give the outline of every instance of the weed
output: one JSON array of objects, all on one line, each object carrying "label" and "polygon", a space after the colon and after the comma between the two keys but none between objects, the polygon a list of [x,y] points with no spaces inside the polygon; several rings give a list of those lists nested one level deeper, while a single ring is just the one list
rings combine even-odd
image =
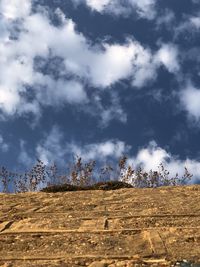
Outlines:
[{"label": "weed", "polygon": [[[178,173],[174,176],[170,177],[169,171],[167,171],[162,163],[158,167],[158,171],[152,170],[146,172],[141,166],[135,169],[128,163],[128,157],[124,155],[120,158],[116,167],[114,167],[110,164],[106,164],[102,168],[101,165],[98,173],[95,169],[96,165],[96,161],[92,160],[88,162],[84,162],[81,157],[78,156],[74,157],[74,161],[70,163],[67,172],[60,174],[56,162],[52,165],[48,166],[38,159],[35,165],[28,171],[22,174],[9,172],[4,166],[0,170],[0,179],[2,192],[7,193],[9,192],[9,186],[12,182],[15,187],[15,192],[37,191],[46,186],[44,190],[46,192],[72,191],[79,190],[104,190],[134,187],[139,188],[147,187],[172,186],[185,184],[193,177],[185,166],[185,171],[183,176],[179,177]],[[100,178],[96,180],[100,182],[95,183],[95,175]],[[112,179],[113,175],[115,175],[115,180]]]}]

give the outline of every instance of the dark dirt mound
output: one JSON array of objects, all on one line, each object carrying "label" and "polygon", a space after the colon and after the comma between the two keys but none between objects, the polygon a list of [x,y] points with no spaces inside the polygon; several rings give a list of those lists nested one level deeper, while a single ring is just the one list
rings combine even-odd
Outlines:
[{"label": "dark dirt mound", "polygon": [[56,185],[52,185],[42,189],[41,192],[45,192],[49,193],[54,192],[59,192],[74,191],[93,190],[115,190],[123,188],[133,188],[133,186],[127,183],[119,181],[108,181],[106,182],[101,182],[88,186],[79,186],[68,184]]}]

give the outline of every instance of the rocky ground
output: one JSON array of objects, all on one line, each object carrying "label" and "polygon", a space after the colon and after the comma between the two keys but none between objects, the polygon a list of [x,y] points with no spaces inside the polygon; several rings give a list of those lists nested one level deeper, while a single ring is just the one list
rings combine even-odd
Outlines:
[{"label": "rocky ground", "polygon": [[153,266],[200,266],[200,186],[164,187],[152,189],[123,189],[112,191],[101,191],[103,190],[54,193],[41,193],[0,194],[0,266],[9,267],[28,267],[39,266],[54,267],[59,266],[63,267],[70,266],[110,267]]}]

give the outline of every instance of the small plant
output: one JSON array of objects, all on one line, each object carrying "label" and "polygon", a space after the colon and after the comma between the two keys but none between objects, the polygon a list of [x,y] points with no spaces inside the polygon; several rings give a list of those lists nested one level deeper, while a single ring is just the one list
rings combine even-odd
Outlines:
[{"label": "small plant", "polygon": [[92,177],[93,171],[95,167],[96,163],[95,161],[89,161],[89,162],[84,164],[82,161],[82,158],[77,156],[77,157],[72,168],[70,176],[71,176],[71,181],[73,185],[84,186],[90,185],[92,181]]},{"label": "small plant", "polygon": [[4,193],[8,193],[9,191],[9,186],[10,182],[14,179],[15,174],[9,171],[4,167],[1,167],[0,172],[0,181],[2,185],[2,192]]},{"label": "small plant", "polygon": [[29,192],[37,191],[38,187],[41,183],[45,183],[46,179],[46,167],[44,163],[41,160],[37,159],[37,163],[36,164],[29,172],[24,172],[26,173],[17,175],[17,179],[15,182],[15,191],[18,192],[24,192],[31,191]]},{"label": "small plant", "polygon": [[124,155],[124,156],[120,158],[118,164],[119,170],[119,174],[120,180],[126,183],[131,183],[131,181],[135,172],[135,170],[129,165],[127,165],[127,161],[128,157]]},{"label": "small plant", "polygon": [[107,165],[106,165],[100,168],[100,181],[106,181],[111,180],[111,174],[114,170],[112,166],[109,164]]},{"label": "small plant", "polygon": [[49,186],[54,184],[57,180],[58,174],[58,169],[56,163],[53,163],[49,168],[48,172],[47,170],[48,180],[47,185]]},{"label": "small plant", "polygon": [[171,186],[182,185],[192,178],[193,175],[189,173],[188,169],[185,166],[185,171],[183,176],[180,179],[178,173],[173,177],[169,177],[170,173],[169,171],[165,169],[165,168],[162,162],[158,167],[158,171],[155,171],[151,170],[148,172],[144,171],[140,165],[135,171],[132,166],[128,165],[127,164],[127,156],[123,156],[119,161],[118,165],[119,169],[119,176],[121,181],[132,184],[134,187],[138,188],[145,187],[149,188],[147,187]]},{"label": "small plant", "polygon": [[[85,162],[77,155],[72,164],[70,162],[67,172],[61,173],[55,163],[47,167],[42,161],[38,159],[35,165],[28,171],[23,174],[13,173],[9,171],[3,166],[0,170],[0,181],[2,192],[10,192],[13,184],[15,185],[15,192],[32,192],[40,190],[45,185],[53,192],[63,191],[84,190],[93,190],[98,189],[107,190],[112,189],[112,190],[125,187],[146,188],[152,188],[162,186],[169,186],[184,185],[191,179],[193,175],[189,173],[188,169],[185,166],[185,171],[182,177],[179,177],[178,173],[174,176],[170,177],[169,171],[167,171],[162,163],[158,166],[158,170],[151,170],[148,172],[143,170],[141,166],[134,169],[131,165],[128,164],[128,157],[124,155],[120,158],[116,167],[114,167],[110,164],[107,164],[100,168],[99,172],[95,170],[96,165],[96,161],[92,160]],[[113,180],[113,175],[115,175],[115,180]],[[96,176],[100,179],[95,179]]]}]

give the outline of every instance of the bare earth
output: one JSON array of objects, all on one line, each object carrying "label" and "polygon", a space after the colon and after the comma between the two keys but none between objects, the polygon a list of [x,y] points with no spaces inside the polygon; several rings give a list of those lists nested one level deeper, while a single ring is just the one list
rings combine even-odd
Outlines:
[{"label": "bare earth", "polygon": [[57,193],[42,193],[0,194],[0,266],[8,267],[15,266],[19,267],[42,266],[50,267],[83,266],[99,267],[130,266],[200,266],[200,185],[193,186],[171,187],[163,187],[155,189],[122,189],[114,191],[88,191]]}]

